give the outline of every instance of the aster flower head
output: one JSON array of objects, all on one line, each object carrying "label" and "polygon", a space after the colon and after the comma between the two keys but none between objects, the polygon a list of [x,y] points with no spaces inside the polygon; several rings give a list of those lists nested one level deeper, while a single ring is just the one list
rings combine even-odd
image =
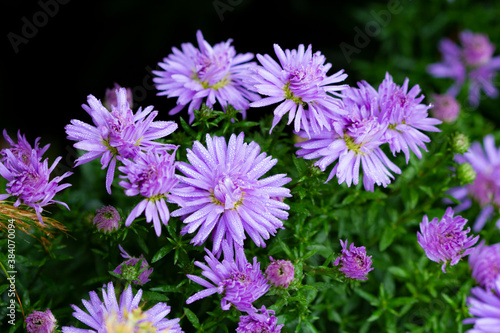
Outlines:
[{"label": "aster flower head", "polygon": [[500,242],[492,245],[485,245],[483,240],[478,246],[476,246],[469,256],[469,266],[472,272],[472,276],[478,284],[487,290],[492,290],[495,286],[495,281],[500,280]]},{"label": "aster flower head", "polygon": [[93,223],[97,228],[99,230],[105,233],[109,233],[115,231],[119,229],[120,225],[119,221],[121,220],[119,213],[115,207],[111,206],[104,206],[100,209],[96,210],[96,214],[93,219]]},{"label": "aster flower head", "polygon": [[63,179],[71,175],[71,172],[67,172],[60,176],[57,176],[50,179],[50,174],[55,168],[62,157],[58,157],[49,168],[47,159],[40,161],[39,151],[33,149],[29,158],[25,159],[23,154],[15,156],[9,149],[4,149],[5,159],[3,163],[0,163],[0,175],[7,180],[6,190],[7,194],[0,194],[0,201],[12,196],[16,197],[15,207],[24,204],[34,209],[39,220],[43,225],[42,213],[45,206],[56,203],[60,204],[69,209],[66,203],[60,201],[54,200],[55,194],[72,185],[68,183],[64,184],[59,184]]},{"label": "aster flower head", "polygon": [[482,229],[486,222],[493,214],[495,207],[500,207],[500,148],[496,147],[494,136],[490,134],[485,136],[483,140],[483,145],[476,141],[472,143],[468,151],[462,155],[456,155],[457,162],[461,164],[469,163],[477,174],[473,183],[451,189],[447,192],[462,203],[455,208],[456,212],[469,208],[473,202],[477,202],[481,208],[481,212],[475,222],[473,228],[473,232],[478,232]]},{"label": "aster flower head", "polygon": [[40,149],[39,144],[40,138],[37,138],[34,143],[34,147],[29,143],[24,134],[22,136],[20,131],[18,129],[17,138],[17,142],[11,139],[6,130],[4,129],[2,134],[11,147],[0,150],[0,162],[9,162],[6,154],[6,150],[9,150],[17,159],[29,164],[31,163],[31,156],[33,151],[37,157],[39,161],[42,159],[42,155],[47,151],[51,144],[46,145]]},{"label": "aster flower head", "polygon": [[366,252],[366,248],[364,246],[358,247],[354,246],[354,242],[350,244],[349,248],[347,248],[348,241],[347,238],[344,243],[341,239],[340,242],[342,247],[341,254],[335,261],[333,265],[338,266],[340,263],[340,267],[339,271],[343,272],[346,277],[353,279],[364,280],[368,279],[366,276],[369,272],[373,270],[371,256],[367,256]]},{"label": "aster flower head", "polygon": [[491,43],[488,36],[484,34],[474,33],[470,31],[466,30],[459,34],[460,41],[463,47],[462,51],[462,55],[464,60],[466,64],[473,67],[482,65],[487,63],[492,57],[495,50],[495,46]]},{"label": "aster flower head", "polygon": [[433,106],[431,110],[432,115],[436,118],[444,122],[453,123],[457,118],[460,112],[460,105],[456,99],[452,96],[446,94],[442,95],[434,94],[431,97],[433,102]]},{"label": "aster flower head", "polygon": [[423,157],[419,148],[426,150],[425,143],[430,142],[430,138],[420,131],[441,132],[435,125],[442,124],[441,120],[429,117],[428,111],[433,105],[426,105],[421,103],[424,98],[418,85],[413,86],[408,92],[409,84],[409,80],[407,77],[402,86],[397,85],[390,74],[387,72],[385,78],[380,85],[378,90],[379,105],[381,112],[380,117],[388,119],[388,127],[385,133],[385,139],[389,144],[391,151],[394,155],[402,150],[405,155],[407,164],[410,157],[410,150],[419,158]]},{"label": "aster flower head", "polygon": [[441,219],[437,217],[430,221],[425,214],[422,223],[420,223],[420,232],[417,232],[417,239],[419,244],[424,250],[429,259],[438,263],[443,262],[442,271],[446,273],[445,268],[447,264],[454,265],[458,263],[461,258],[470,254],[474,249],[472,246],[477,243],[479,236],[474,237],[473,235],[469,236],[470,228],[462,229],[468,221],[460,216],[455,216],[451,207],[448,207],[444,215]]},{"label": "aster flower head", "polygon": [[53,333],[57,326],[57,321],[51,311],[48,309],[45,311],[34,311],[26,317],[26,329],[28,333]]},{"label": "aster flower head", "polygon": [[198,229],[197,233],[190,243],[201,246],[212,233],[213,253],[219,253],[221,241],[225,238],[230,244],[234,242],[242,246],[247,233],[257,246],[265,247],[264,240],[275,234],[278,228],[284,227],[282,220],[287,219],[289,206],[282,202],[279,198],[291,197],[290,190],[282,186],[291,180],[282,173],[259,179],[276,164],[277,160],[261,152],[260,146],[256,142],[244,143],[244,133],[237,135],[232,134],[227,144],[224,137],[206,135],[206,148],[198,141],[194,142],[192,150],[186,150],[189,163],[179,162],[176,167],[185,175],[179,177],[181,185],[177,193],[184,201],[179,204],[181,208],[173,212],[171,216],[183,216],[183,222],[187,225],[182,229],[181,234],[193,233]]},{"label": "aster flower head", "polygon": [[224,257],[221,263],[210,250],[206,249],[207,254],[205,257],[206,264],[201,262],[195,261],[195,265],[203,269],[202,275],[210,280],[211,282],[194,275],[187,275],[188,278],[206,288],[188,298],[186,302],[188,304],[216,293],[223,295],[221,302],[221,306],[223,310],[228,310],[233,304],[239,311],[253,312],[254,310],[252,303],[265,294],[270,287],[261,270],[256,257],[253,258],[253,263],[249,263],[246,258],[243,248],[236,243],[234,246],[223,240],[222,245]]},{"label": "aster flower head", "polygon": [[329,120],[346,113],[343,109],[341,101],[331,95],[347,88],[347,85],[334,85],[346,79],[347,75],[341,70],[331,76],[327,76],[328,70],[333,66],[329,63],[325,64],[326,58],[318,51],[313,54],[311,44],[306,48],[302,44],[296,49],[283,51],[279,45],[274,44],[274,48],[279,64],[271,56],[258,54],[257,58],[262,65],[254,69],[256,75],[254,86],[255,91],[263,95],[269,96],[252,103],[251,107],[261,107],[281,102],[274,111],[274,118],[270,133],[287,112],[289,125],[293,120],[296,133],[302,128],[308,135],[311,129],[315,134],[324,128],[330,129]]},{"label": "aster flower head", "polygon": [[274,316],[275,312],[272,310],[268,310],[264,305],[260,309],[254,312],[251,312],[247,315],[240,316],[240,320],[238,324],[238,328],[236,330],[237,333],[254,333],[258,332],[275,333],[281,333],[281,328],[285,325],[277,325],[277,317]]},{"label": "aster flower head", "polygon": [[156,147],[161,147],[165,149],[173,149],[174,145],[164,145],[153,140],[165,137],[177,129],[177,123],[170,121],[153,121],[159,112],[153,110],[153,105],[143,109],[139,108],[137,112],[133,113],[127,100],[127,93],[125,88],[116,89],[116,105],[111,105],[111,111],[105,108],[99,100],[92,95],[88,95],[88,105],[82,105],[83,109],[91,116],[94,126],[75,119],[71,120],[71,124],[67,125],[65,129],[69,140],[78,141],[74,147],[88,152],[76,160],[76,166],[83,164],[100,157],[102,169],[108,168],[106,179],[106,191],[111,194],[111,186],[114,176],[117,159],[133,159],[139,152]]},{"label": "aster flower head", "polygon": [[494,290],[486,290],[480,287],[475,287],[471,289],[470,294],[466,301],[469,308],[469,313],[475,317],[465,319],[462,323],[465,324],[474,324],[473,329],[466,331],[472,333],[494,333],[499,332],[500,324],[500,279],[496,279],[494,287]]},{"label": "aster flower head", "polygon": [[271,284],[277,287],[282,287],[286,289],[292,283],[294,279],[294,266],[290,261],[286,260],[274,260],[271,256],[270,258],[271,262],[266,269],[265,272],[267,278]]},{"label": "aster flower head", "polygon": [[[122,275],[123,279],[136,285],[143,285],[150,281],[149,277],[153,270],[149,265],[147,261],[141,253],[140,258],[132,257],[119,245],[121,252],[121,256],[127,260],[123,262],[113,270],[114,273]],[[140,262],[140,268],[136,270],[136,268]]]},{"label": "aster flower head", "polygon": [[[295,146],[301,148],[296,152],[298,156],[307,159],[319,159],[315,163],[323,172],[331,164],[337,161],[328,177],[327,182],[336,176],[339,184],[344,182],[349,186],[359,184],[360,166],[363,171],[363,184],[366,191],[374,191],[374,184],[381,185],[385,187],[390,183],[393,176],[390,171],[400,174],[401,170],[392,162],[388,158],[379,146],[385,143],[384,136],[387,126],[387,121],[377,115],[377,100],[370,94],[365,95],[366,90],[362,89],[362,83],[360,89],[352,88],[345,89],[343,101],[346,109],[350,112],[340,120],[331,122],[333,130],[324,130],[318,134],[312,133],[310,139],[296,144]],[[306,139],[308,134],[302,131],[298,135]]]},{"label": "aster flower head", "polygon": [[152,71],[157,77],[153,78],[160,95],[165,95],[169,97],[177,97],[177,106],[170,111],[170,115],[176,114],[189,104],[188,111],[190,124],[194,121],[194,109],[199,109],[203,102],[210,107],[218,102],[224,111],[229,104],[242,112],[244,118],[250,102],[257,99],[258,95],[248,90],[247,83],[249,76],[249,68],[254,64],[248,62],[254,58],[252,53],[237,54],[230,40],[216,44],[212,47],[209,43],[205,41],[201,31],[197,31],[198,49],[192,43],[183,43],[180,50],[174,47],[171,54],[158,64],[163,69]]},{"label": "aster flower head", "polygon": [[427,71],[436,78],[451,78],[454,82],[446,93],[452,96],[457,96],[465,82],[469,81],[469,103],[473,106],[478,106],[480,101],[481,93],[482,89],[489,98],[496,98],[498,95],[498,91],[493,82],[500,67],[500,56],[492,57],[495,49],[494,45],[490,43],[488,36],[483,34],[478,34],[465,30],[459,34],[461,46],[446,38],[440,41],[439,48],[444,60],[439,63],[431,64],[427,67]]},{"label": "aster flower head", "polygon": [[80,309],[78,306],[72,305],[74,311],[73,316],[91,329],[84,330],[73,327],[66,326],[61,328],[63,333],[80,333],[84,331],[90,333],[113,332],[127,328],[131,332],[160,332],[181,333],[182,331],[178,323],[178,318],[170,320],[165,317],[170,311],[170,307],[165,303],[160,302],[145,312],[138,306],[142,296],[142,290],[139,290],[134,297],[130,284],[121,294],[119,300],[117,300],[113,283],[109,282],[107,286],[103,286],[102,291],[102,301],[99,297],[97,293],[93,291],[89,293],[91,300],[81,300],[88,313]]},{"label": "aster flower head", "polygon": [[176,202],[175,187],[179,182],[175,174],[174,153],[171,155],[164,150],[158,150],[154,149],[147,152],[139,152],[134,160],[122,160],[123,166],[119,166],[119,171],[123,173],[119,177],[123,180],[118,183],[123,187],[127,196],[133,196],[140,195],[143,197],[142,201],[133,208],[125,222],[125,226],[129,226],[134,220],[144,212],[148,223],[153,222],[155,231],[158,237],[161,235],[161,224],[167,225],[170,215],[166,201]]}]

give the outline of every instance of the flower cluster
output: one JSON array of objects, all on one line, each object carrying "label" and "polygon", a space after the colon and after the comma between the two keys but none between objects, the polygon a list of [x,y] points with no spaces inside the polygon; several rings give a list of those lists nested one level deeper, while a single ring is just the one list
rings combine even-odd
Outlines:
[{"label": "flower cluster", "polygon": [[220,254],[220,245],[223,239],[227,240],[232,247],[233,243],[243,246],[246,232],[257,246],[265,247],[264,240],[275,234],[278,228],[284,227],[281,219],[287,219],[289,206],[279,199],[291,196],[290,190],[282,186],[292,180],[283,174],[279,174],[259,179],[276,164],[277,160],[261,152],[260,146],[256,142],[244,143],[244,133],[237,135],[232,134],[227,144],[224,137],[206,135],[206,148],[198,141],[194,142],[192,150],[187,150],[188,163],[179,161],[177,167],[185,176],[179,176],[180,184],[176,193],[184,200],[179,202],[181,208],[172,212],[171,216],[182,216],[185,225],[180,234],[192,233],[199,229],[196,236],[190,241],[196,245],[202,245],[212,232],[213,248],[212,252]]},{"label": "flower cluster", "polygon": [[42,161],[42,156],[49,147],[49,144],[40,149],[39,144],[40,137],[36,139],[33,149],[26,138],[18,132],[18,142],[16,143],[10,138],[5,130],[3,133],[6,140],[12,147],[0,150],[0,175],[7,180],[6,189],[7,194],[0,194],[0,201],[13,196],[17,198],[14,204],[15,208],[22,204],[33,208],[41,224],[43,225],[42,211],[45,206],[55,203],[60,204],[69,209],[65,202],[54,200],[54,196],[59,192],[72,185],[68,183],[64,184],[59,184],[63,179],[71,175],[73,172],[66,172],[62,175],[50,179],[50,175],[62,158],[58,157],[49,168],[47,159]]},{"label": "flower cluster", "polygon": [[177,97],[177,106],[170,111],[170,115],[176,114],[189,104],[188,111],[190,124],[194,121],[194,110],[199,109],[204,101],[207,106],[212,107],[218,102],[224,111],[229,104],[242,112],[244,117],[251,101],[258,99],[258,95],[250,91],[247,82],[249,69],[253,64],[248,62],[254,58],[252,53],[237,54],[230,40],[212,46],[204,40],[201,30],[197,32],[198,49],[190,43],[181,44],[181,50],[174,47],[171,54],[158,64],[163,69],[152,71],[157,77],[153,78],[160,95],[167,95],[167,97]]},{"label": "flower cluster", "polygon": [[[461,164],[469,163],[477,174],[473,183],[463,186],[453,188],[448,191],[448,194],[460,201],[460,205],[455,207],[455,212],[460,212],[472,206],[473,201],[479,204],[481,211],[473,226],[473,231],[478,232],[482,229],[486,222],[492,217],[494,210],[500,208],[500,148],[495,147],[495,140],[493,135],[486,135],[483,140],[483,146],[478,142],[473,142],[467,152],[462,155],[456,155],[457,162]],[[497,224],[500,225],[500,220]]]},{"label": "flower cluster", "polygon": [[[73,316],[80,321],[91,328],[84,331],[97,333],[104,332],[157,332],[182,333],[178,318],[170,320],[165,317],[170,311],[170,307],[165,303],[158,303],[148,310],[144,311],[138,306],[142,296],[142,290],[139,290],[134,297],[130,284],[122,293],[118,302],[117,300],[113,283],[109,282],[107,286],[103,286],[102,291],[102,301],[99,297],[97,293],[93,291],[89,293],[91,301],[81,300],[88,313],[82,310],[77,305],[71,305],[74,310]],[[84,330],[73,327],[65,326],[61,328],[63,333],[78,333]]]},{"label": "flower cluster", "polygon": [[447,263],[454,265],[458,263],[461,258],[470,254],[473,250],[472,246],[477,243],[479,236],[474,237],[473,235],[469,236],[470,228],[463,230],[467,220],[459,216],[455,216],[451,207],[448,207],[442,219],[434,218],[431,222],[425,214],[422,223],[420,223],[420,232],[417,232],[417,239],[419,244],[424,250],[429,259],[436,262],[443,262],[442,271],[446,273],[445,268]]},{"label": "flower cluster", "polygon": [[121,161],[135,158],[139,152],[156,147],[164,149],[174,149],[173,145],[164,145],[153,140],[165,137],[177,129],[177,124],[172,121],[153,121],[159,111],[153,111],[153,105],[142,110],[142,107],[134,114],[131,109],[127,97],[127,92],[125,88],[115,89],[116,103],[111,105],[111,111],[105,108],[97,98],[91,95],[87,96],[88,105],[82,105],[83,109],[91,116],[94,126],[88,124],[74,118],[65,128],[69,140],[78,141],[74,147],[88,152],[76,160],[76,166],[83,164],[100,157],[103,169],[108,168],[105,185],[108,193],[111,194],[111,186],[114,176],[117,160]]},{"label": "flower cluster", "polygon": [[[342,100],[344,108],[349,113],[337,119],[330,120],[332,130],[325,129],[318,133],[311,134],[310,139],[296,144],[299,148],[297,155],[306,159],[318,159],[315,163],[323,172],[331,164],[338,160],[329,175],[327,182],[336,176],[339,184],[344,182],[349,186],[358,184],[360,167],[363,171],[363,184],[366,191],[373,191],[375,184],[386,187],[393,177],[391,171],[398,174],[402,171],[392,162],[381,149],[381,145],[387,143],[393,155],[402,151],[408,164],[411,150],[419,159],[422,155],[420,149],[426,149],[425,143],[431,140],[420,131],[439,131],[435,126],[442,122],[428,116],[429,105],[420,104],[425,96],[420,95],[420,87],[416,85],[408,91],[409,79],[405,80],[402,87],[395,84],[391,76],[387,73],[377,91],[365,81],[358,83],[358,88],[351,87],[343,91]],[[297,134],[306,139],[310,137],[308,133],[302,131]]]},{"label": "flower cluster", "polygon": [[495,47],[490,41],[487,35],[475,33],[465,30],[459,34],[461,46],[446,38],[440,41],[439,48],[443,58],[442,62],[429,65],[426,70],[436,78],[449,78],[454,81],[453,85],[448,89],[447,94],[456,97],[467,80],[469,84],[469,103],[473,106],[478,106],[480,101],[480,93],[482,89],[489,98],[496,98],[498,95],[498,91],[493,82],[498,70],[500,70],[500,56],[492,57],[495,49]]}]

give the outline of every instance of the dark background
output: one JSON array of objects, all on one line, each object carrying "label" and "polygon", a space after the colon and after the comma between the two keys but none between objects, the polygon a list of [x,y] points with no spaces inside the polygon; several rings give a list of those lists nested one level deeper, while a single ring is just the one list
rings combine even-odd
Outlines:
[{"label": "dark background", "polygon": [[[167,113],[175,104],[175,100],[156,95],[157,91],[153,88],[151,72],[164,57],[168,56],[172,47],[180,47],[181,43],[190,42],[197,46],[195,34],[200,28],[209,44],[214,44],[231,38],[237,53],[268,53],[274,57],[273,43],[278,43],[283,48],[295,48],[300,44],[312,44],[314,52],[320,50],[333,65],[330,74],[348,65],[339,48],[340,41],[353,41],[355,23],[348,13],[357,2],[313,1],[300,0],[290,1],[257,1],[245,0],[193,1],[130,1],[120,0],[94,1],[69,1],[43,0],[39,1],[12,1],[3,4],[2,60],[0,77],[1,127],[6,129],[13,138],[19,128],[32,143],[36,137],[42,137],[42,144],[52,143],[47,154],[51,161],[56,155],[67,155],[73,143],[65,139],[64,127],[73,117],[89,123],[91,119],[81,107],[90,93],[102,100],[106,89],[116,83],[133,89],[134,107],[154,105],[160,112],[158,119],[171,120]],[[251,109],[248,114],[250,119],[259,117],[260,109]],[[351,74],[347,81],[352,85],[354,78]],[[35,30],[30,30],[29,23],[34,24]],[[186,109],[179,115],[186,116]],[[368,51],[362,55],[370,56]]]}]

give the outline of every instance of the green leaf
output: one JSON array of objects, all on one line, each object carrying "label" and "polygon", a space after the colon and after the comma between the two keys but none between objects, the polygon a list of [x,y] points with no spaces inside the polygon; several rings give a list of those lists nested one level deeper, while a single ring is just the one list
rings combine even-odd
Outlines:
[{"label": "green leaf", "polygon": [[144,291],[143,294],[142,299],[148,301],[160,302],[164,302],[168,301],[169,298],[165,295],[157,292],[148,291]]},{"label": "green leaf", "polygon": [[381,308],[377,310],[366,320],[369,322],[375,321],[376,320],[383,314],[384,310],[384,309]]},{"label": "green leaf", "polygon": [[366,300],[373,306],[378,306],[380,302],[379,303],[379,299],[375,296],[361,289],[358,288],[354,290],[356,294],[357,294],[361,297]]},{"label": "green leaf", "polygon": [[195,137],[196,137],[197,134],[185,120],[181,117],[179,119],[181,126],[185,132],[186,131],[190,136]]},{"label": "green leaf", "polygon": [[184,308],[184,312],[186,316],[195,329],[199,329],[200,327],[200,322],[198,318],[195,314],[194,312],[187,308]]},{"label": "green leaf", "polygon": [[403,278],[404,279],[408,278],[409,275],[407,271],[399,267],[395,266],[392,266],[388,268],[388,270],[392,275]]},{"label": "green leaf", "polygon": [[164,246],[157,251],[151,260],[151,263],[154,263],[158,261],[164,257],[173,249],[173,245],[172,244],[168,244]]},{"label": "green leaf", "polygon": [[380,240],[379,246],[379,250],[382,251],[386,250],[392,243],[394,241],[396,234],[396,229],[393,228],[389,226],[384,229],[384,230]]}]

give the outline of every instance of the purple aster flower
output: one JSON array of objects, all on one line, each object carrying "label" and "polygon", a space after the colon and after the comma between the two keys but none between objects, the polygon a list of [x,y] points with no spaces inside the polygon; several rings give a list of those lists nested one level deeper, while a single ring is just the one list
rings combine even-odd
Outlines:
[{"label": "purple aster flower", "polygon": [[[110,89],[106,89],[105,94],[104,105],[108,110],[112,110],[112,106],[117,107],[119,102],[117,96],[116,91],[121,89],[122,87],[116,83],[114,83],[114,88]],[[130,88],[126,88],[126,98],[128,105],[132,106],[133,105],[133,101],[132,92]]]},{"label": "purple aster flower", "polygon": [[255,65],[248,62],[254,58],[252,53],[237,54],[231,43],[231,38],[226,42],[222,42],[212,46],[205,41],[201,32],[197,31],[198,49],[190,43],[185,43],[181,45],[182,50],[172,47],[172,53],[158,64],[164,70],[152,71],[157,77],[153,78],[160,95],[167,95],[167,97],[178,97],[177,106],[170,111],[170,115],[176,114],[188,104],[189,123],[194,121],[194,109],[199,109],[203,102],[211,108],[217,101],[225,111],[229,104],[242,112],[244,118],[250,102],[258,99],[258,95],[248,90],[247,82],[249,75],[249,67]]},{"label": "purple aster flower", "polygon": [[467,220],[459,216],[453,217],[454,213],[451,207],[448,207],[442,219],[435,218],[429,222],[427,215],[424,216],[422,223],[420,223],[420,232],[416,232],[419,245],[423,248],[428,258],[433,261],[438,262],[443,262],[442,271],[446,273],[445,268],[447,263],[454,265],[458,263],[461,258],[470,254],[473,250],[472,246],[477,243],[479,236],[474,237],[473,235],[469,236],[470,228],[463,230]]},{"label": "purple aster flower", "polygon": [[221,241],[225,238],[230,244],[234,242],[242,246],[247,233],[257,246],[265,247],[264,240],[275,234],[278,228],[283,228],[283,223],[280,219],[287,219],[289,206],[282,202],[281,198],[291,196],[290,190],[282,186],[292,180],[284,174],[277,174],[261,179],[278,161],[265,153],[260,153],[260,147],[256,142],[244,143],[244,134],[232,135],[226,145],[226,138],[206,136],[206,148],[198,141],[194,142],[192,150],[186,150],[189,163],[181,162],[176,167],[186,176],[178,176],[183,187],[176,193],[185,200],[179,204],[181,208],[173,212],[171,216],[184,216],[183,222],[187,225],[182,229],[181,234],[192,233],[199,229],[196,236],[190,242],[196,245],[202,245],[212,232],[213,252],[219,254]]},{"label": "purple aster flower", "polygon": [[43,221],[42,217],[43,207],[56,203],[60,204],[69,209],[66,203],[59,201],[53,199],[56,194],[67,187],[71,186],[71,184],[58,184],[65,178],[71,175],[73,172],[66,172],[61,176],[57,176],[50,180],[50,175],[62,157],[57,157],[49,169],[47,159],[41,162],[38,149],[33,149],[30,156],[25,158],[25,154],[16,156],[8,149],[4,149],[5,159],[3,163],[0,163],[0,175],[7,180],[6,190],[8,194],[0,194],[0,201],[12,196],[17,197],[14,207],[18,207],[22,203],[34,209],[39,220],[43,226]]},{"label": "purple aster flower", "polygon": [[44,147],[40,148],[39,145],[40,138],[36,138],[33,149],[30,144],[27,140],[24,134],[22,136],[19,129],[17,135],[18,142],[13,141],[8,135],[5,129],[3,131],[3,135],[6,141],[7,141],[11,147],[0,150],[0,162],[9,162],[5,151],[8,149],[16,158],[26,163],[27,164],[31,163],[31,156],[33,151],[34,151],[39,161],[42,159],[42,155],[49,149],[50,144],[45,145]]},{"label": "purple aster flower", "polygon": [[268,266],[265,271],[266,276],[270,283],[275,286],[278,287],[288,288],[289,284],[294,281],[294,266],[290,261],[286,260],[274,260],[271,256],[270,258],[271,262]]},{"label": "purple aster flower", "polygon": [[443,62],[429,65],[427,69],[430,74],[438,78],[452,78],[455,82],[446,93],[456,97],[467,78],[469,82],[469,103],[473,106],[478,106],[480,101],[480,92],[482,89],[489,98],[496,98],[498,95],[498,90],[493,83],[494,80],[500,67],[500,56],[492,57],[495,49],[494,45],[490,43],[488,36],[483,34],[476,34],[466,30],[460,33],[459,36],[462,48],[448,39],[443,39],[440,43],[440,50],[443,56]]},{"label": "purple aster flower", "polygon": [[103,206],[102,208],[97,210],[95,216],[93,220],[93,224],[96,225],[97,229],[105,233],[109,233],[115,231],[119,229],[120,224],[119,222],[121,218],[116,208],[112,206]]},{"label": "purple aster flower", "polygon": [[28,333],[53,333],[57,326],[57,322],[54,316],[48,308],[45,312],[41,311],[34,311],[26,317],[26,329]]},{"label": "purple aster flower", "polygon": [[[343,119],[332,122],[332,131],[324,129],[321,133],[312,133],[309,140],[294,145],[302,149],[297,151],[297,155],[306,159],[320,159],[314,163],[323,171],[332,163],[337,162],[330,173],[326,182],[337,176],[339,184],[346,182],[347,186],[358,184],[360,167],[363,171],[363,180],[364,188],[368,191],[374,191],[374,184],[387,186],[393,177],[390,171],[400,174],[401,170],[393,163],[387,157],[380,147],[385,142],[384,137],[387,127],[387,121],[378,117],[376,99],[367,98],[360,101],[357,97],[367,90],[363,89],[350,88],[345,91],[344,104],[349,113]],[[297,134],[303,138],[307,138],[308,134],[302,131]]]},{"label": "purple aster flower", "polygon": [[238,324],[238,328],[236,330],[237,333],[254,333],[258,332],[275,333],[281,333],[281,328],[285,325],[277,325],[277,317],[274,316],[275,312],[272,310],[268,310],[264,305],[259,311],[251,312],[247,315],[240,316],[240,320]]},{"label": "purple aster flower", "polygon": [[483,241],[477,246],[476,246],[469,256],[469,266],[472,272],[472,276],[477,282],[481,286],[488,290],[493,289],[495,285],[495,281],[499,280],[500,276],[500,242],[492,245],[486,246]]},{"label": "purple aster flower", "polygon": [[140,329],[150,332],[160,332],[163,330],[173,333],[181,333],[182,331],[178,323],[178,318],[171,320],[164,317],[170,312],[170,307],[165,303],[160,302],[145,312],[138,306],[142,296],[142,290],[139,290],[134,297],[130,284],[121,294],[118,302],[113,284],[110,281],[107,286],[103,286],[102,291],[102,301],[95,291],[90,292],[90,301],[82,300],[84,306],[88,313],[73,304],[72,307],[75,311],[73,316],[92,329],[81,329],[66,326],[61,328],[63,333],[87,333],[92,332],[96,333],[105,332],[134,332]]},{"label": "purple aster flower", "polygon": [[467,299],[467,304],[469,307],[469,313],[475,317],[465,319],[462,324],[474,324],[473,329],[466,331],[472,333],[496,333],[500,332],[500,279],[497,279],[495,283],[495,287],[493,291],[484,289],[480,287],[475,287],[471,289],[471,295]]},{"label": "purple aster flower", "polygon": [[467,69],[462,60],[462,53],[461,48],[449,39],[445,38],[439,42],[439,50],[444,60],[440,63],[431,64],[427,66],[427,72],[437,78],[451,78],[454,82],[446,93],[448,95],[457,96],[466,79],[467,73]]},{"label": "purple aster flower", "polygon": [[205,248],[207,254],[205,257],[206,264],[195,261],[195,265],[203,269],[202,275],[209,279],[211,282],[194,275],[187,275],[188,278],[206,288],[207,289],[198,292],[187,299],[186,303],[189,304],[193,302],[206,297],[215,293],[222,294],[221,304],[222,310],[228,310],[232,305],[241,311],[253,312],[254,310],[252,303],[266,293],[270,287],[261,271],[260,266],[255,256],[253,259],[253,264],[249,263],[246,258],[243,248],[236,243],[233,252],[233,246],[226,241],[222,241],[222,250],[224,254],[224,258],[222,262],[217,259],[212,252]]},{"label": "purple aster flower", "polygon": [[472,33],[471,31],[466,30],[461,32],[459,36],[461,43],[463,47],[462,54],[464,60],[467,65],[473,67],[482,65],[487,63],[492,57],[495,50],[495,46],[491,43],[487,35],[481,34]]},{"label": "purple aster flower", "polygon": [[354,242],[350,244],[349,248],[347,248],[348,241],[347,238],[344,243],[341,239],[340,242],[342,247],[341,254],[335,261],[334,264],[336,266],[340,264],[341,268],[338,270],[344,273],[347,278],[363,280],[367,279],[366,275],[373,270],[371,256],[366,256],[366,250],[364,246],[358,247],[354,246]]},{"label": "purple aster flower", "polygon": [[284,115],[288,112],[288,125],[294,120],[294,128],[297,133],[301,129],[309,134],[311,128],[314,133],[320,132],[323,128],[330,129],[330,120],[347,113],[343,110],[341,100],[330,95],[349,87],[345,85],[333,85],[342,81],[348,76],[341,70],[331,76],[327,76],[327,72],[332,67],[330,63],[325,64],[326,58],[319,51],[313,54],[311,45],[306,49],[301,43],[297,50],[287,50],[283,51],[279,45],[274,44],[274,48],[279,64],[270,56],[257,54],[257,58],[262,65],[253,69],[256,73],[254,87],[257,92],[267,97],[251,103],[251,107],[261,107],[281,102],[274,111],[274,118],[270,133]]},{"label": "purple aster flower", "polygon": [[394,155],[398,152],[403,151],[405,155],[407,164],[410,157],[410,149],[419,158],[423,157],[419,148],[426,150],[425,142],[430,142],[429,138],[420,131],[441,132],[434,126],[443,123],[439,120],[428,116],[428,110],[432,105],[420,104],[425,96],[419,95],[421,91],[419,86],[415,85],[408,91],[409,80],[407,77],[401,87],[395,84],[391,75],[387,72],[385,78],[379,87],[378,91],[379,105],[381,112],[380,117],[386,118],[389,122],[388,127],[385,133],[385,139],[389,144],[391,151]]},{"label": "purple aster flower", "polygon": [[161,224],[167,225],[170,217],[169,210],[165,201],[174,202],[178,202],[174,187],[178,184],[178,180],[175,174],[174,154],[170,155],[162,149],[158,151],[154,149],[148,152],[139,152],[134,160],[122,160],[123,165],[118,168],[123,174],[119,176],[123,180],[118,183],[123,187],[127,196],[133,196],[140,195],[144,198],[139,204],[134,207],[125,221],[125,225],[128,226],[139,216],[144,212],[148,223],[153,222],[155,231],[158,237],[161,235]]},{"label": "purple aster flower", "polygon": [[470,147],[469,151],[462,155],[457,155],[456,160],[460,163],[469,163],[476,172],[476,177],[473,183],[463,186],[450,189],[448,193],[462,203],[455,208],[456,213],[471,207],[473,201],[477,202],[482,209],[473,226],[473,231],[478,232],[482,229],[487,220],[493,215],[494,207],[500,207],[500,148],[495,147],[495,140],[493,135],[486,135],[483,140],[484,150],[479,142],[473,142]]},{"label": "purple aster flower", "polygon": [[[121,256],[127,260],[123,262],[112,271],[117,274],[121,274],[125,280],[131,281],[136,285],[143,285],[150,281],[149,276],[153,272],[153,268],[150,268],[148,262],[141,253],[140,258],[132,257],[119,245],[121,252]],[[138,272],[135,267],[140,261],[140,268]]]},{"label": "purple aster flower", "polygon": [[450,123],[454,122],[457,118],[460,112],[460,105],[456,99],[452,96],[446,94],[442,95],[433,94],[431,97],[433,102],[433,106],[431,110],[434,117],[440,120],[445,122]]},{"label": "purple aster flower", "polygon": [[73,147],[88,151],[76,160],[76,166],[86,163],[99,157],[101,158],[102,169],[107,167],[106,184],[107,193],[111,193],[111,186],[114,176],[117,159],[133,159],[140,151],[155,147],[163,147],[167,149],[174,149],[173,145],[164,145],[152,140],[165,137],[177,129],[177,123],[170,121],[153,121],[159,111],[153,111],[153,105],[142,110],[142,107],[134,114],[130,108],[127,98],[126,88],[121,88],[116,91],[116,105],[112,105],[111,112],[103,106],[101,102],[91,95],[88,96],[88,105],[82,105],[83,109],[90,115],[95,126],[90,125],[74,118],[65,128],[69,140],[79,141]]}]

